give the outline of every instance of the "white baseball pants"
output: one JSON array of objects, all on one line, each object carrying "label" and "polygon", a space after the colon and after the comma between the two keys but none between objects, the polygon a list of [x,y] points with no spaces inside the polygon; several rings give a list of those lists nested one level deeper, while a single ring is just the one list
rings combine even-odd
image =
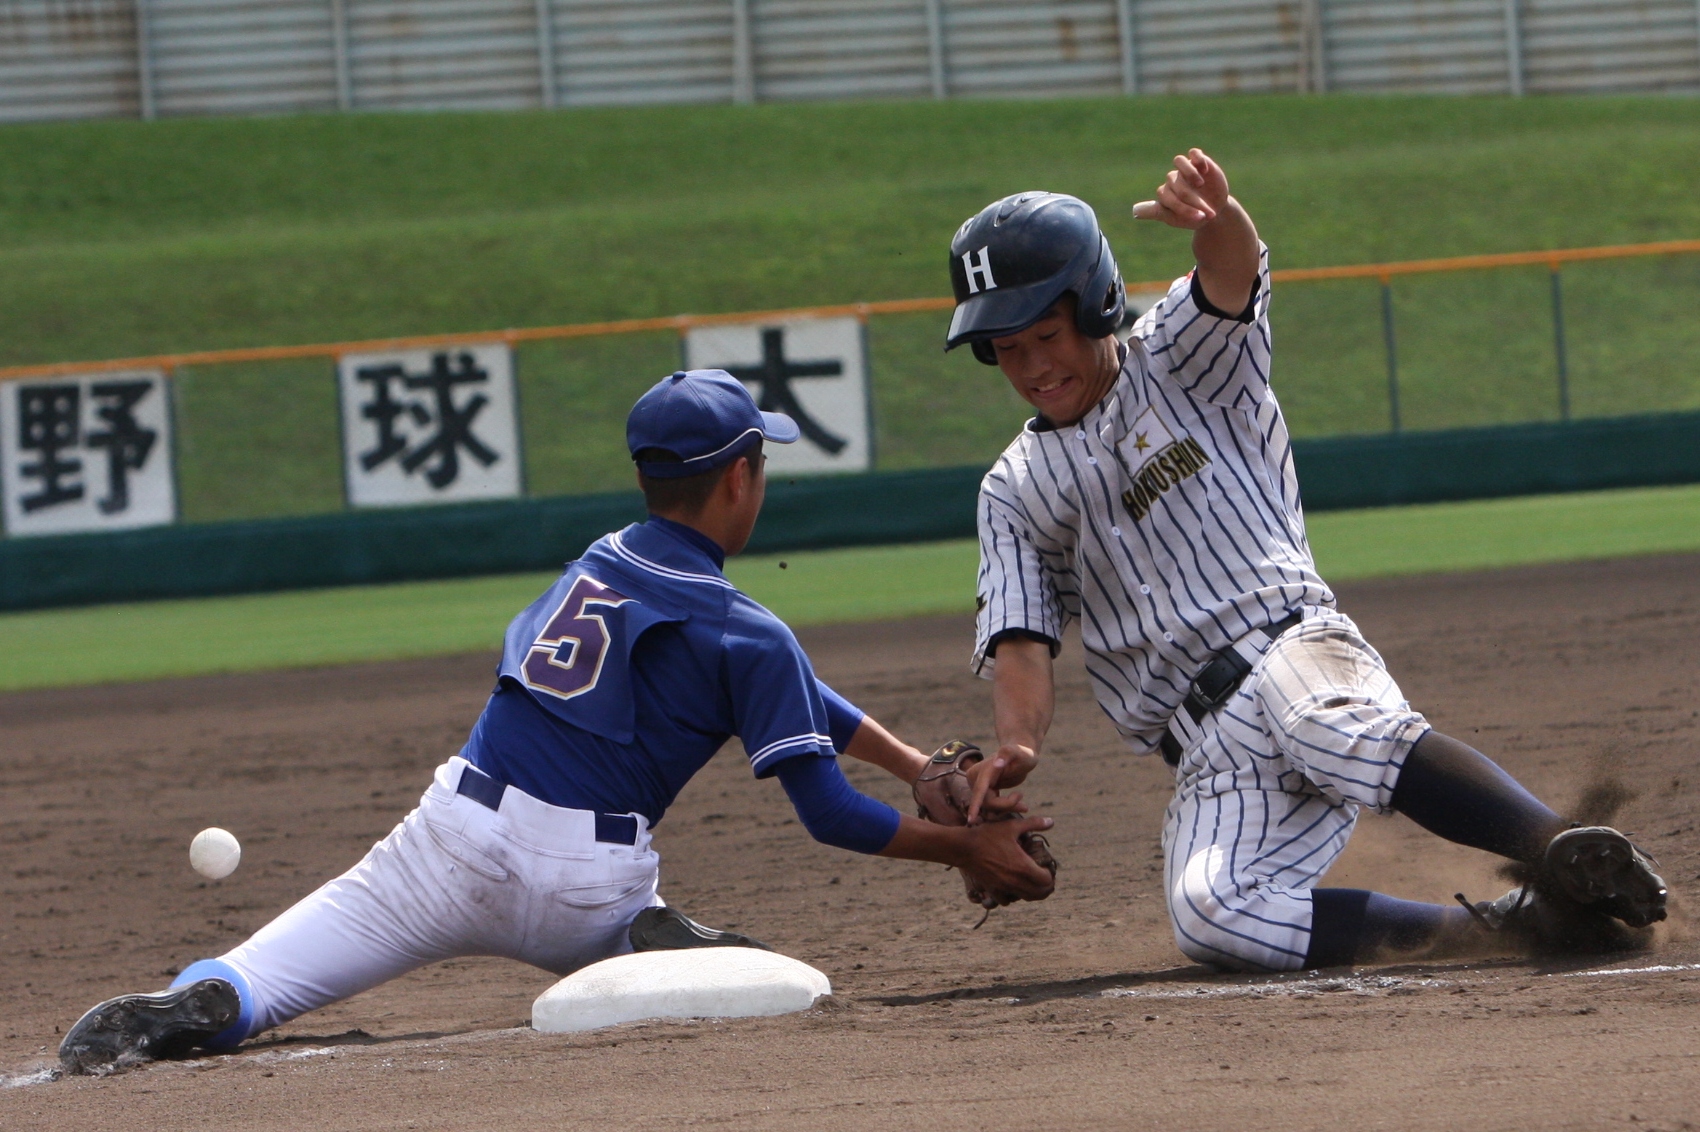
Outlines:
[{"label": "white baseball pants", "polygon": [[1226,705],[1195,723],[1182,711],[1175,730],[1183,745],[1175,794],[1167,809],[1163,834],[1166,891],[1175,939],[1192,960],[1231,970],[1289,970],[1302,968],[1308,949],[1312,915],[1311,889],[1343,850],[1362,807],[1387,813],[1400,770],[1411,748],[1430,727],[1408,704],[1380,658],[1350,619],[1334,610],[1308,609],[1305,620],[1272,643]]},{"label": "white baseball pants", "polygon": [[509,787],[497,812],[455,791],[466,762],[457,756],[438,768],[418,807],[348,872],[326,883],[220,959],[193,964],[176,979],[178,984],[209,976],[230,977],[243,997],[242,1019],[217,1041],[227,1046],[326,1004],[351,996],[429,963],[457,956],[490,955],[512,958],[562,976],[592,962],[631,950],[626,928],[642,908],[662,903],[657,895],[659,857],[651,848],[647,823],[639,816],[636,843],[630,846],[595,841],[593,813],[552,806]]}]

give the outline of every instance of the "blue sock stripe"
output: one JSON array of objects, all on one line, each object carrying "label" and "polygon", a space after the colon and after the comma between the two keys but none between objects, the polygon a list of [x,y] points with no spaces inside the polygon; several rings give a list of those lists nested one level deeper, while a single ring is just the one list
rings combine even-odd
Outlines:
[{"label": "blue sock stripe", "polygon": [[203,1043],[207,1049],[226,1050],[233,1048],[248,1037],[255,1020],[253,989],[246,976],[232,965],[221,959],[204,959],[191,964],[182,971],[171,984],[173,988],[208,978],[220,978],[232,984],[238,992],[240,1008],[237,1020],[220,1033]]}]

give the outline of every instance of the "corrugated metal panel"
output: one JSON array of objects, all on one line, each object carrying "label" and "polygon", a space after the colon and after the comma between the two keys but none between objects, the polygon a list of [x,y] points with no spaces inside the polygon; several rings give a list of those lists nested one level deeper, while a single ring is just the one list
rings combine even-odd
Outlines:
[{"label": "corrugated metal panel", "polygon": [[504,109],[534,107],[541,103],[536,7],[533,0],[352,0],[348,7],[352,105],[364,109]]},{"label": "corrugated metal panel", "polygon": [[1329,0],[1324,6],[1327,87],[1331,90],[1370,92],[1411,92],[1461,94],[1505,93],[1511,88],[1504,0]]},{"label": "corrugated metal panel", "polygon": [[1113,0],[948,0],[943,9],[946,86],[949,94],[1022,96],[1064,94],[1079,95],[1121,92],[1121,65],[1116,10]]},{"label": "corrugated metal panel", "polygon": [[733,95],[733,10],[731,0],[554,0],[553,16],[559,96],[561,105],[591,105],[730,101]]},{"label": "corrugated metal panel", "polygon": [[[924,97],[935,92],[928,10],[941,13],[939,45],[945,94],[989,96],[1118,93],[1123,82],[1118,3],[1128,4],[1137,90],[1156,94],[1291,91],[1303,87],[1307,4],[1321,7],[1325,86],[1332,90],[1495,94],[1514,89],[1504,0],[741,0],[748,6],[755,98]],[[539,59],[539,0],[340,0],[346,12],[351,105],[357,108],[520,107],[540,105],[545,62],[554,65],[556,105],[730,101],[734,96],[734,0],[542,0],[549,50]],[[148,0],[153,107],[165,114],[281,112],[338,105],[333,0]],[[1696,0],[1519,0],[1523,87],[1531,91],[1700,91],[1700,15]],[[136,115],[142,110],[134,0],[0,0],[0,120]]]},{"label": "corrugated metal panel", "polygon": [[138,113],[137,56],[133,7],[129,0],[0,0],[0,121],[117,116],[133,116]]},{"label": "corrugated metal panel", "polygon": [[1700,6],[1690,0],[1542,0],[1525,7],[1522,21],[1527,89],[1532,91],[1574,93],[1612,91],[1700,91]]},{"label": "corrugated metal panel", "polygon": [[1291,91],[1299,88],[1302,73],[1303,15],[1300,0],[1143,0],[1133,8],[1138,90],[1147,93],[1221,93]]},{"label": "corrugated metal panel", "polygon": [[336,105],[333,47],[332,7],[328,0],[150,0],[149,16],[156,104],[160,114],[250,113],[334,109]]},{"label": "corrugated metal panel", "polygon": [[823,98],[924,96],[931,93],[928,31],[925,0],[752,0],[751,15],[757,99],[778,100]]}]

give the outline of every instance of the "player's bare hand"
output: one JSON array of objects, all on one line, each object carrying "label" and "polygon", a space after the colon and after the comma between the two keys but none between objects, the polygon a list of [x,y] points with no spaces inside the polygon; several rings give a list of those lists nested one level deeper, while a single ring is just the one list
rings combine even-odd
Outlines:
[{"label": "player's bare hand", "polygon": [[1021,784],[1037,763],[1037,756],[1031,748],[1015,744],[1006,744],[990,759],[969,768],[966,773],[973,788],[967,812],[968,824],[978,824],[982,819],[982,812],[1024,812],[1026,807],[1020,803],[1020,795],[1002,797],[999,791]]},{"label": "player's bare hand", "polygon": [[970,858],[959,866],[971,882],[969,887],[985,894],[997,904],[1007,904],[1019,900],[1043,900],[1051,894],[1055,885],[1054,875],[1036,862],[1019,841],[1024,834],[1049,830],[1054,824],[1050,818],[1028,817],[1008,821],[985,823],[966,830],[970,839]]},{"label": "player's bare hand", "polygon": [[1211,222],[1228,205],[1230,198],[1228,183],[1222,168],[1199,148],[1192,148],[1186,155],[1176,155],[1172,169],[1155,192],[1156,199],[1140,202],[1132,207],[1135,219],[1159,220],[1178,229],[1196,230]]}]

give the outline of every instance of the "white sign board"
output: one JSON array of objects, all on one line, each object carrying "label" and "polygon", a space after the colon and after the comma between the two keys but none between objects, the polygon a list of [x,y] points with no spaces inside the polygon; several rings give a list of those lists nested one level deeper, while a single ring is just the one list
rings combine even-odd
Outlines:
[{"label": "white sign board", "polygon": [[770,444],[765,447],[769,476],[869,470],[873,460],[865,339],[861,323],[855,318],[803,319],[780,323],[724,325],[689,329],[685,339],[685,360],[688,369],[724,369],[743,382],[762,410],[783,413],[797,422],[803,434],[794,445]]},{"label": "white sign board", "polygon": [[343,356],[337,360],[346,496],[351,507],[378,507],[516,497],[524,490],[511,352],[505,343]]},{"label": "white sign board", "polygon": [[0,479],[3,483],[5,529],[10,536],[23,536],[124,529],[173,523],[177,514],[169,382],[161,371],[139,371],[13,382],[0,387]]}]

